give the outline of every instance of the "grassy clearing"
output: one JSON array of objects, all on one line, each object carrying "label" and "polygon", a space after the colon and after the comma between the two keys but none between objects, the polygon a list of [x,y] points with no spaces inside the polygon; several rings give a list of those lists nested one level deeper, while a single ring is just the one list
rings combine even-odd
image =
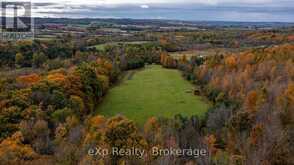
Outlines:
[{"label": "grassy clearing", "polygon": [[173,117],[177,114],[181,114],[184,116],[199,115],[201,118],[210,106],[200,98],[202,97],[195,96],[191,93],[187,92],[194,88],[192,84],[182,78],[180,72],[176,70],[165,69],[157,65],[153,65],[151,66],[147,66],[145,69],[137,71],[130,71],[125,77],[121,84],[111,89],[102,104],[97,108],[97,113],[107,116],[107,117],[121,114],[135,121],[141,125],[149,118],[153,116]]},{"label": "grassy clearing", "polygon": [[137,45],[142,44],[149,43],[149,41],[135,41],[131,42],[111,42],[103,44],[99,44],[91,47],[94,47],[98,50],[104,50],[105,47],[109,45],[125,44],[130,44]]}]

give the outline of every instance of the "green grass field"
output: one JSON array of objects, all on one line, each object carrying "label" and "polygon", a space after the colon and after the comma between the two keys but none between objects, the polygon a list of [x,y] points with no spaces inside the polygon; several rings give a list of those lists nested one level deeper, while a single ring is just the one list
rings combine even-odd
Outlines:
[{"label": "green grass field", "polygon": [[201,99],[201,97],[193,95],[192,89],[194,88],[191,83],[183,79],[179,71],[173,70],[165,69],[158,65],[153,65],[148,67],[147,65],[145,69],[134,71],[129,71],[121,83],[117,86],[111,89],[102,104],[97,108],[97,113],[108,117],[120,114],[125,116],[141,125],[149,118],[153,116],[173,117],[177,114],[181,114],[184,116],[189,116],[194,115],[203,116],[209,107],[209,104]]},{"label": "green grass field", "polygon": [[98,50],[104,50],[104,49],[107,45],[111,45],[124,44],[138,45],[141,44],[150,43],[147,41],[135,41],[131,42],[111,42],[103,44],[100,44],[93,46],[90,47],[94,47]]}]

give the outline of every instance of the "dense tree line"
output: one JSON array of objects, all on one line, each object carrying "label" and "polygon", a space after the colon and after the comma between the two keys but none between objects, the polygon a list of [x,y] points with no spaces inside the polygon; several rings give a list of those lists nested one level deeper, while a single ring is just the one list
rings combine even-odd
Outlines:
[{"label": "dense tree line", "polygon": [[184,65],[178,65],[186,78],[201,86],[202,93],[210,99],[214,103],[214,107],[208,112],[206,122],[206,136],[210,139],[208,145],[213,156],[213,163],[218,164],[290,164],[293,162],[291,154],[294,148],[292,143],[293,135],[291,131],[293,127],[294,116],[293,111],[294,107],[293,94],[294,63],[293,52],[294,48],[293,44],[284,44],[284,45],[255,49],[236,54],[220,55],[206,57],[205,59],[198,57],[193,58]]},{"label": "dense tree line", "polygon": [[75,48],[71,41],[65,40],[59,40],[47,41],[49,42],[34,40],[36,41],[19,41],[15,43],[13,42],[4,42],[0,43],[0,48],[1,46],[0,53],[1,57],[0,58],[1,61],[0,66],[2,68],[6,67],[15,68],[29,67],[33,67],[37,68],[42,67],[46,64],[50,63],[49,59],[50,60],[59,59],[64,59],[71,58],[77,48]]},{"label": "dense tree line", "polygon": [[32,74],[19,76],[15,78],[1,78],[1,99],[0,103],[1,115],[1,139],[5,138],[10,135],[15,131],[19,129],[17,125],[24,120],[38,117],[34,115],[39,115],[43,116],[42,119],[46,120],[50,119],[52,123],[65,121],[66,117],[69,115],[75,115],[80,118],[94,111],[95,106],[106,92],[112,82],[112,76],[117,76],[112,74],[112,64],[108,61],[103,59],[99,59],[95,62],[87,63],[81,63],[78,67],[74,67],[68,70],[63,70],[63,69],[51,71],[44,75]]},{"label": "dense tree line", "polygon": [[287,43],[293,43],[293,29],[289,28],[290,29],[276,30],[252,30],[228,29],[206,30],[182,31],[168,32],[152,33],[149,34],[157,38],[163,49],[168,52],[172,52],[188,50],[194,49],[199,50],[210,48],[228,48],[235,49],[253,47],[271,46],[272,45]]},{"label": "dense tree line", "polygon": [[104,54],[105,57],[109,58],[113,61],[118,61],[121,70],[125,70],[141,68],[145,66],[145,64],[150,64],[155,63],[159,64],[160,62],[160,55],[162,51],[161,46],[155,43],[146,43],[142,44],[126,44],[110,45],[106,46],[105,50],[100,54]]}]

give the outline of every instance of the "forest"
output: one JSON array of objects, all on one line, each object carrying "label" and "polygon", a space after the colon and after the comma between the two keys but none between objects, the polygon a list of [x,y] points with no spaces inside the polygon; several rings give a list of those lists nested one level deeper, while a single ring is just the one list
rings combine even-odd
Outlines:
[{"label": "forest", "polygon": [[[129,165],[148,164],[169,165],[176,164],[192,165],[196,164],[235,165],[291,165],[294,161],[294,133],[294,33],[293,29],[260,30],[246,31],[225,28],[220,30],[196,31],[168,31],[164,32],[148,31],[138,32],[132,37],[110,37],[76,36],[69,33],[51,40],[28,40],[13,42],[0,41],[0,164],[11,165],[51,164],[64,165],[86,165],[93,164]],[[152,116],[139,124],[123,115],[123,111],[112,116],[104,116],[101,107],[112,89],[120,85],[129,71],[139,72],[153,65],[169,70],[180,72],[182,77],[196,88],[194,93],[206,100],[210,106],[202,115],[185,115],[185,112],[168,117]],[[152,147],[180,149],[207,149],[207,156],[197,157],[186,154],[179,156],[155,156],[151,154]],[[143,157],[132,155],[125,156],[117,155],[91,156],[87,151],[98,146],[103,149],[117,148],[122,149],[136,148],[146,151]],[[133,94],[135,99],[140,93],[151,89],[138,89]],[[198,53],[212,48],[215,52],[208,55]],[[104,45],[102,50],[94,46],[110,42],[118,43]],[[188,57],[184,51],[192,51],[192,55]],[[179,53],[178,59],[171,55],[175,52]],[[131,43],[129,42],[143,40],[148,42]],[[91,33],[94,29],[88,29]],[[220,53],[219,49],[225,49]],[[113,106],[112,101],[109,106]]]}]

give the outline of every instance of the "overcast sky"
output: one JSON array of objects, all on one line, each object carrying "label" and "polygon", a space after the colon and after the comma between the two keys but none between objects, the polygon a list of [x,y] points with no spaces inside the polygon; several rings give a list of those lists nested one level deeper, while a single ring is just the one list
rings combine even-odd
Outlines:
[{"label": "overcast sky", "polygon": [[83,0],[85,1],[77,0],[33,0],[33,2],[57,2],[55,3],[66,2],[76,4],[86,4],[84,3],[91,4],[138,4],[147,3],[145,4],[152,3],[198,3],[214,5],[227,3],[240,4],[255,4],[274,3],[288,3],[292,1],[293,0]]},{"label": "overcast sky", "polygon": [[273,22],[271,21],[280,22],[294,22],[294,0],[30,0],[34,3],[33,12],[33,16],[44,17],[66,17],[79,18],[83,17],[100,18],[126,18],[149,19],[172,19],[204,21],[242,21]]},{"label": "overcast sky", "polygon": [[293,5],[293,0],[32,0],[33,2],[50,3],[48,2],[55,3],[63,3],[75,5],[115,5],[136,4],[195,4],[214,5],[226,5],[226,4],[238,6],[251,5],[256,5],[277,6],[288,6],[289,4]]}]

